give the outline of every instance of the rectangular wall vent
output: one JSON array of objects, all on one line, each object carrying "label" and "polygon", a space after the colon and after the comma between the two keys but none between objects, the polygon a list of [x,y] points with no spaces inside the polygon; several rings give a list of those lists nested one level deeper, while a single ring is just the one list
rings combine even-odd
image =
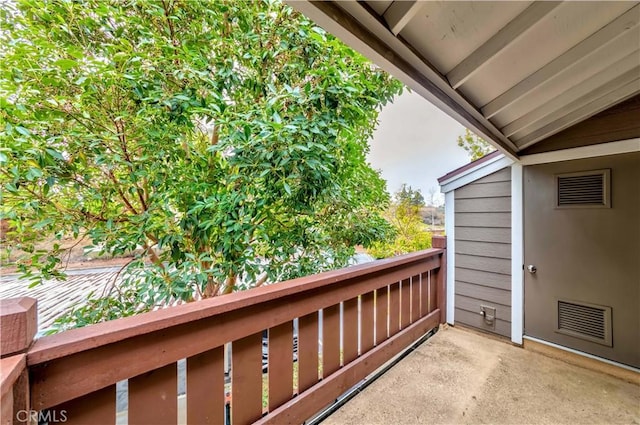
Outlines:
[{"label": "rectangular wall vent", "polygon": [[610,207],[609,188],[610,170],[596,170],[593,171],[556,175],[557,190],[557,207]]},{"label": "rectangular wall vent", "polygon": [[603,345],[612,346],[611,307],[599,306],[590,304],[573,302],[573,301],[558,300],[557,309],[557,332],[583,339]]}]

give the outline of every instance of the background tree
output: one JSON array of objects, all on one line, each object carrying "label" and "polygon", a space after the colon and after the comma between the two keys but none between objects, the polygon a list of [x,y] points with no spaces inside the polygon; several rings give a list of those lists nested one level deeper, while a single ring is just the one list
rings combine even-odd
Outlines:
[{"label": "background tree", "polygon": [[403,183],[399,191],[395,193],[396,203],[407,203],[413,206],[419,207],[423,207],[425,204],[425,200],[422,194],[420,189],[414,189],[409,185]]},{"label": "background tree", "polygon": [[458,137],[457,141],[458,145],[467,151],[470,157],[470,160],[473,161],[478,159],[496,150],[495,148],[486,141],[473,133],[469,129],[465,129],[465,134]]},{"label": "background tree", "polygon": [[380,107],[402,91],[402,85],[291,8],[274,1],[181,1],[161,0],[61,2],[18,0],[2,7],[0,41],[0,109],[5,126],[0,133],[0,170],[2,189],[2,217],[10,222],[12,244],[30,254],[19,263],[21,273],[34,281],[62,275],[59,266],[64,252],[57,243],[51,251],[37,251],[33,243],[48,235],[88,237],[102,253],[115,255],[142,249],[124,271],[124,282],[101,293],[99,288],[87,307],[76,309],[69,324],[80,325],[139,312],[170,303],[190,301],[345,265],[356,244],[370,245],[390,230],[380,213],[388,202],[384,181],[364,160]]},{"label": "background tree", "polygon": [[[411,189],[411,187],[403,184],[401,188],[394,196],[394,201],[385,214],[386,218],[393,227],[394,233],[393,237],[387,239],[374,242],[367,251],[376,258],[385,258],[426,249],[431,247],[432,239],[432,234],[428,230],[422,219],[421,210],[424,206],[424,200],[420,194],[421,202],[416,201],[419,199],[415,195],[420,193],[420,191]],[[408,195],[413,193],[413,197]]]}]

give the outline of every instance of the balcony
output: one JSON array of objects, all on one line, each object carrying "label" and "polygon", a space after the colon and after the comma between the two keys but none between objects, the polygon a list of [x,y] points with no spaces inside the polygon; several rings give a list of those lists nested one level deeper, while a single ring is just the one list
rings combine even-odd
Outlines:
[{"label": "balcony", "polygon": [[36,329],[36,301],[29,298],[4,300],[2,308],[2,423],[27,423],[29,411],[38,419],[76,424],[127,423],[131,424],[222,423],[301,423],[313,416],[445,320],[446,268],[445,239],[435,236],[433,249],[317,275],[77,329],[33,340]]},{"label": "balcony", "polygon": [[632,371],[624,380],[519,348],[495,337],[443,326],[446,289],[444,239],[435,237],[434,249],[309,277],[61,333],[34,340],[36,300],[27,298],[2,301],[2,356],[1,363],[2,424],[37,422],[84,424],[192,424],[299,423],[324,420],[326,424],[367,423],[634,423],[640,415],[639,379]]}]

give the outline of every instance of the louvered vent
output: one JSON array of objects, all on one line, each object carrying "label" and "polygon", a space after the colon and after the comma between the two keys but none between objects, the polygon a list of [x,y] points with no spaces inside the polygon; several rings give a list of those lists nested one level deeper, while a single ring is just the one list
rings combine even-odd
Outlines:
[{"label": "louvered vent", "polygon": [[557,207],[609,207],[608,188],[609,170],[592,171],[560,175],[557,176]]},{"label": "louvered vent", "polygon": [[558,301],[557,312],[557,331],[569,335],[601,344],[605,345],[612,346],[611,329],[611,307],[596,306],[588,304],[563,301]]}]

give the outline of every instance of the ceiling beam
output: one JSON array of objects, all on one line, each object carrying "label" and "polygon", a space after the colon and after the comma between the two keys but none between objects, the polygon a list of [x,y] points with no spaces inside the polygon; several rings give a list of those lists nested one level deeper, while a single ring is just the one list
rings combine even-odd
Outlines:
[{"label": "ceiling beam", "polygon": [[383,18],[387,24],[390,30],[394,35],[398,35],[403,28],[407,25],[426,3],[425,1],[411,0],[413,1],[401,1],[395,0],[383,14]]},{"label": "ceiling beam", "polygon": [[524,149],[547,137],[559,132],[602,111],[635,95],[640,93],[640,78],[636,73],[636,79],[610,92],[591,102],[586,104],[537,130],[515,141],[520,149]]},{"label": "ceiling beam", "polygon": [[507,138],[488,120],[483,117],[478,109],[449,86],[448,82],[423,59],[418,56],[397,37],[390,32],[379,16],[375,16],[359,2],[351,2],[286,0],[288,4],[302,13],[332,34],[407,85],[438,108],[486,140],[515,161],[518,157],[515,145]]},{"label": "ceiling beam", "polygon": [[640,24],[640,5],[636,5],[619,17],[538,70],[481,108],[483,115],[489,119],[545,82],[562,73],[567,72],[572,68],[587,60],[589,56],[612,42]]},{"label": "ceiling beam", "polygon": [[[519,118],[501,128],[501,130],[505,136],[509,137],[535,124],[540,127],[544,125],[538,124],[540,121],[562,109],[566,111],[569,104],[577,100],[587,102],[584,96],[593,95],[596,91],[600,90],[610,82],[625,74],[629,78],[635,75],[640,75],[640,50],[635,51],[601,71],[570,88],[532,110],[524,114]],[[632,81],[628,80],[624,83]]]},{"label": "ceiling beam", "polygon": [[535,2],[512,20],[485,43],[469,55],[460,63],[451,70],[446,76],[452,87],[456,89],[466,82],[470,77],[497,55],[506,47],[515,41],[560,4],[562,2],[554,1],[544,1],[540,2]]}]

